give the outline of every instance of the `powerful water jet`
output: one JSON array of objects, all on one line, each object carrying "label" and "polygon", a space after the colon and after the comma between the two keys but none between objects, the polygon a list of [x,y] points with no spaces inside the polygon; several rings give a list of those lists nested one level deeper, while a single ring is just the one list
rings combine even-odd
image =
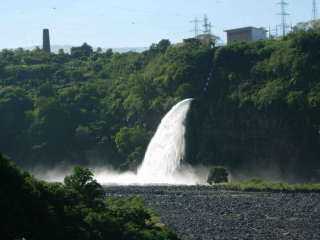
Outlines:
[{"label": "powerful water jet", "polygon": [[180,102],[172,108],[162,120],[157,130],[148,147],[142,164],[138,171],[138,177],[155,182],[164,182],[176,174],[184,157],[185,151],[185,132],[186,128],[185,123],[186,117],[189,110],[192,99],[187,99]]},{"label": "powerful water jet", "polygon": [[167,184],[192,185],[205,183],[207,173],[202,171],[197,171],[193,168],[185,164],[182,164],[185,154],[185,145],[186,119],[193,99],[186,99],[175,105],[164,117],[161,121],[155,134],[149,144],[143,161],[136,174],[131,172],[121,173],[121,174],[106,170],[96,172],[97,180],[103,184],[118,184],[122,185],[141,184]]}]

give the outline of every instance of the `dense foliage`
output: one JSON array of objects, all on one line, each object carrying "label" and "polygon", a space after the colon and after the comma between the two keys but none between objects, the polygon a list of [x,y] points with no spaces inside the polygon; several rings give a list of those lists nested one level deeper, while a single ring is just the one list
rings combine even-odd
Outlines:
[{"label": "dense foliage", "polygon": [[157,222],[154,214],[149,210],[145,208],[143,203],[139,198],[123,199],[105,199],[102,187],[94,180],[91,172],[87,169],[78,167],[74,169],[73,174],[65,178],[64,184],[56,183],[49,183],[38,181],[26,172],[21,172],[16,166],[0,155],[0,206],[1,218],[0,227],[1,239],[28,239],[32,240],[49,239],[61,239],[98,240],[102,239],[127,240],[164,240],[177,239],[177,237],[165,227]]},{"label": "dense foliage", "polygon": [[240,43],[219,47],[208,47],[192,39],[172,46],[166,39],[151,46],[149,50],[142,53],[119,53],[96,51],[86,44],[72,50],[71,54],[46,54],[40,50],[26,51],[21,49],[0,51],[0,150],[15,159],[21,165],[31,168],[39,164],[50,166],[58,164],[110,164],[123,169],[136,167],[142,159],[145,149],[161,118],[174,104],[185,98],[192,97],[196,99],[189,119],[188,142],[188,161],[193,164],[224,165],[232,171],[236,169],[246,169],[249,173],[258,170],[271,170],[283,177],[298,176],[310,180],[319,178],[320,161],[319,142],[320,120],[319,112],[320,102],[320,34],[318,30],[310,29],[293,33],[281,40],[262,41],[248,44]]}]

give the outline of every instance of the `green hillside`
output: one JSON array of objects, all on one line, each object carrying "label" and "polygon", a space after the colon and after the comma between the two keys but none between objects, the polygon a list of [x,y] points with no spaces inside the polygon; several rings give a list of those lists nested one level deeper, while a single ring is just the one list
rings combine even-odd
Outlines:
[{"label": "green hillside", "polygon": [[121,169],[135,168],[142,160],[147,145],[161,119],[168,110],[180,100],[191,97],[195,99],[190,116],[187,136],[188,144],[187,161],[193,164],[216,165],[224,165],[233,171],[245,169],[249,173],[270,170],[288,179],[292,176],[307,180],[319,179],[320,160],[320,111],[320,33],[317,29],[297,31],[280,40],[269,40],[249,44],[239,43],[227,46],[215,47],[205,46],[195,40],[188,40],[181,44],[173,45],[167,40],[162,40],[143,53],[119,53],[95,51],[87,44],[71,50],[71,54],[47,54],[38,49],[30,51],[22,50],[1,50],[0,55],[0,151],[16,160],[19,165],[31,169],[36,166],[48,166],[80,164],[85,165],[111,165]]}]

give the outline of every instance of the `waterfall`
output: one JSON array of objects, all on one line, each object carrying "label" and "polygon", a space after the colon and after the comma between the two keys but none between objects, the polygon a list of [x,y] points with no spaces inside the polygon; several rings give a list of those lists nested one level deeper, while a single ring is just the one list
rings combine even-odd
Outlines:
[{"label": "waterfall", "polygon": [[185,151],[185,134],[186,128],[185,123],[187,114],[191,105],[192,99],[186,99],[175,105],[165,116],[162,120],[157,130],[148,147],[142,164],[137,173],[138,177],[152,182],[159,183],[166,182],[176,174],[184,157]]},{"label": "waterfall", "polygon": [[187,99],[175,105],[164,117],[161,121],[155,134],[150,142],[145,154],[144,160],[136,173],[132,172],[119,173],[108,169],[100,169],[94,172],[99,183],[104,184],[129,185],[161,184],[178,185],[186,185],[205,184],[208,173],[207,170],[199,169],[201,168],[196,169],[181,163],[185,155],[185,146],[186,118],[191,105],[192,99]]}]

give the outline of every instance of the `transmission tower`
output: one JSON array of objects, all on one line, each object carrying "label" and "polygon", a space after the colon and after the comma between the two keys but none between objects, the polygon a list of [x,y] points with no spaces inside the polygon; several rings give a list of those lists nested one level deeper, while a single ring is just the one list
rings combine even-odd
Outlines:
[{"label": "transmission tower", "polygon": [[211,35],[212,23],[210,21],[209,26],[209,30],[208,28],[209,35]]},{"label": "transmission tower", "polygon": [[286,34],[286,30],[288,26],[287,23],[287,16],[289,16],[289,14],[286,9],[289,4],[287,1],[283,0],[281,0],[278,4],[280,5],[281,11],[279,14],[281,17],[281,21],[282,35],[285,36]]},{"label": "transmission tower", "polygon": [[208,15],[204,15],[203,24],[204,22],[203,27],[203,34],[209,34],[207,35],[211,34],[211,28],[212,26],[210,22],[209,24],[209,20],[207,16]]},{"label": "transmission tower", "polygon": [[194,24],[194,27],[192,31],[194,32],[194,37],[197,38],[199,34],[199,24],[200,22],[198,18],[196,18],[190,22]]},{"label": "transmission tower", "polygon": [[315,0],[313,0],[313,6],[312,10],[313,20],[315,21],[317,18],[317,1]]}]

